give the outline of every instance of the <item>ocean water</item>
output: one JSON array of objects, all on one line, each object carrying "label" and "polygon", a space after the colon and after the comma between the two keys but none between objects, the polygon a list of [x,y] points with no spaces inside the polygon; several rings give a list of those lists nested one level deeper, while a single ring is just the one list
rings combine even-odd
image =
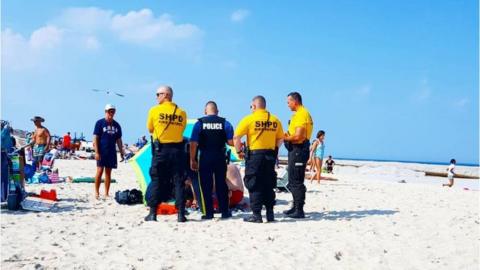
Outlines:
[{"label": "ocean water", "polygon": [[[349,158],[336,158],[334,159],[343,160],[363,161],[386,162],[390,162],[409,163],[414,163],[432,165],[448,165],[451,163],[447,162],[442,162],[422,161],[417,161],[397,160],[391,160],[373,159],[369,159]],[[467,163],[458,163],[455,165],[460,166],[479,167],[480,167],[480,165],[479,164]]]}]

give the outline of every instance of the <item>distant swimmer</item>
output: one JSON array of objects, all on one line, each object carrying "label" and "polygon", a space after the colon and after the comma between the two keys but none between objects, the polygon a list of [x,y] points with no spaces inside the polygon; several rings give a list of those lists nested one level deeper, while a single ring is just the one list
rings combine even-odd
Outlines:
[{"label": "distant swimmer", "polygon": [[288,185],[293,197],[293,204],[291,208],[284,212],[288,217],[295,218],[305,218],[304,209],[306,189],[304,184],[306,164],[309,158],[310,139],[313,128],[313,120],[308,110],[303,106],[301,95],[297,92],[292,92],[287,95],[287,104],[290,110],[294,112],[289,122],[288,131],[284,136],[285,145],[288,151]]}]

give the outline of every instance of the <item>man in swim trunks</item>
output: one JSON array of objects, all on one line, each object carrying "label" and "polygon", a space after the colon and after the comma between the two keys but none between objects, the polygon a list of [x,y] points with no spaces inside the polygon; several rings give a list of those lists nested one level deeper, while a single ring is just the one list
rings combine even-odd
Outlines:
[{"label": "man in swim trunks", "polygon": [[41,124],[45,121],[41,116],[36,116],[30,120],[34,122],[36,128],[32,136],[33,152],[33,156],[34,160],[37,170],[41,170],[41,164],[43,160],[45,153],[48,153],[51,138],[49,130]]}]

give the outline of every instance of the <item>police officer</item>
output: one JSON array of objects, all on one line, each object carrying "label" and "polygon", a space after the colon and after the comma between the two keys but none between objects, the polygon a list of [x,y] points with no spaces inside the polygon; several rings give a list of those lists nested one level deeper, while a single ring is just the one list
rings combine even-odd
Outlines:
[{"label": "police officer", "polygon": [[288,151],[288,185],[293,197],[293,204],[292,208],[284,212],[288,217],[295,218],[305,218],[303,208],[305,201],[306,188],[304,184],[305,172],[306,164],[309,157],[309,153],[310,139],[313,128],[313,121],[309,112],[302,104],[302,96],[297,92],[290,92],[287,97],[287,104],[291,111],[295,112],[289,122],[288,131],[285,135],[284,139],[285,145]]},{"label": "police officer", "polygon": [[[231,217],[229,207],[228,188],[226,182],[227,163],[226,148],[226,144],[233,146],[233,127],[226,119],[218,116],[218,109],[217,104],[213,101],[208,101],[205,107],[205,117],[198,119],[193,128],[192,135],[190,141],[190,165],[192,170],[199,171],[199,179],[201,190],[201,198],[203,206],[203,214],[202,219],[212,219],[214,216],[214,212],[212,200],[212,191],[214,185],[222,218],[223,219]],[[197,149],[200,151],[197,156]]]},{"label": "police officer", "polygon": [[172,102],[173,94],[172,88],[168,86],[162,86],[156,91],[157,99],[159,104],[151,108],[148,115],[147,123],[147,127],[152,136],[152,162],[150,170],[151,182],[147,188],[146,195],[147,204],[150,208],[150,213],[145,217],[145,221],[156,221],[156,216],[157,206],[162,202],[169,200],[174,185],[176,205],[178,212],[178,222],[185,222],[184,177],[184,172],[186,160],[183,139],[183,132],[186,126],[187,119],[186,112]]},{"label": "police officer", "polygon": [[[234,142],[236,150],[240,157],[245,159],[246,164],[244,181],[245,185],[249,192],[251,209],[253,213],[251,216],[245,218],[244,221],[249,222],[259,223],[263,222],[261,214],[262,206],[266,206],[266,217],[268,222],[274,221],[274,214],[273,210],[275,198],[274,189],[276,185],[276,177],[275,166],[278,149],[282,142],[283,136],[283,130],[282,125],[276,116],[266,110],[266,100],[262,95],[254,97],[250,106],[252,113],[241,120],[235,131],[234,138]],[[246,135],[247,137],[247,149],[241,150],[241,138]]]}]

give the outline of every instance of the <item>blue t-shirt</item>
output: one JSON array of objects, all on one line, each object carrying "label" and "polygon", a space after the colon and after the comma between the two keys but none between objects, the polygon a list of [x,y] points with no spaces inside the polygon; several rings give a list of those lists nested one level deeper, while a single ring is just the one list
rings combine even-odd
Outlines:
[{"label": "blue t-shirt", "polygon": [[[190,141],[197,142],[199,141],[199,136],[201,131],[202,125],[200,121],[197,121],[194,126],[192,131],[192,135],[191,136]],[[229,121],[225,120],[225,124],[224,127],[226,135],[227,140],[232,140],[234,132],[233,127]],[[215,117],[213,116],[205,116],[208,117]]]},{"label": "blue t-shirt", "polygon": [[113,119],[112,122],[108,122],[103,118],[96,122],[93,134],[99,137],[99,144],[98,148],[101,156],[116,156],[116,141],[122,137],[122,133],[120,125]]}]

